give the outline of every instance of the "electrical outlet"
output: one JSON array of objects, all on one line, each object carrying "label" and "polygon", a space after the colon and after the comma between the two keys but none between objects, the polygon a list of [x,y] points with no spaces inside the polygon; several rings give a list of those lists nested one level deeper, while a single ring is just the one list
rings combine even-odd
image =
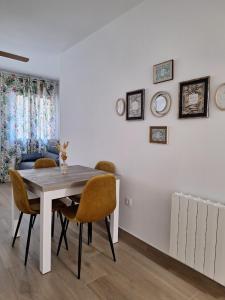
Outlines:
[{"label": "electrical outlet", "polygon": [[133,202],[132,198],[128,197],[125,197],[124,203],[126,204],[124,205],[131,207],[133,203]]}]

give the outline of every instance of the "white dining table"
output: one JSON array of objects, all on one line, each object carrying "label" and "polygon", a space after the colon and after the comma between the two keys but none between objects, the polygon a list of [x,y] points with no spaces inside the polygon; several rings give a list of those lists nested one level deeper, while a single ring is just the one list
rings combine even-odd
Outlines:
[{"label": "white dining table", "polygon": [[[40,272],[43,274],[47,273],[51,271],[51,227],[52,205],[52,200],[59,198],[67,197],[81,193],[85,185],[90,178],[96,175],[105,174],[105,172],[87,167],[76,165],[72,166],[69,166],[66,174],[62,174],[60,167],[39,169],[20,170],[19,172],[23,179],[28,190],[40,197]],[[118,176],[116,176],[116,207],[110,218],[110,227],[113,243],[118,242],[118,231],[119,209],[119,198],[120,180]],[[14,234],[18,219],[19,213],[15,205],[12,192],[12,233]]]}]

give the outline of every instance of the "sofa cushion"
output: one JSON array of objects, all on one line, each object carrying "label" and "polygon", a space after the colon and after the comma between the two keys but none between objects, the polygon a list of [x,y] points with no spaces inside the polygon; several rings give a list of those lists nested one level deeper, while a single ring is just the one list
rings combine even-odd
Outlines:
[{"label": "sofa cushion", "polygon": [[34,162],[32,161],[27,161],[25,162],[21,162],[19,165],[19,170],[21,170],[32,169],[34,166]]},{"label": "sofa cushion", "polygon": [[43,155],[44,158],[48,158],[52,159],[56,161],[57,165],[59,165],[59,154],[55,154],[50,152],[44,152]]},{"label": "sofa cushion", "polygon": [[35,153],[23,154],[22,155],[22,162],[33,162],[37,160],[38,159],[43,157],[43,154],[38,152],[33,152]]},{"label": "sofa cushion", "polygon": [[54,139],[50,139],[49,141],[48,139],[47,147],[46,147],[48,152],[56,154],[59,154],[59,152],[57,148],[57,146],[59,142],[58,140]]}]

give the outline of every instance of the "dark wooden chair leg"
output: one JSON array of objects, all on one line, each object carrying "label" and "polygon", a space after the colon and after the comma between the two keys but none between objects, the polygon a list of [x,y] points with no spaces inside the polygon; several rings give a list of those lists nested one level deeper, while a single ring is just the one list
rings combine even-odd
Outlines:
[{"label": "dark wooden chair leg", "polygon": [[78,279],[80,279],[81,268],[81,264],[82,250],[82,237],[83,227],[83,223],[80,223],[79,236],[79,245],[78,260]]},{"label": "dark wooden chair leg", "polygon": [[62,229],[59,241],[57,252],[57,255],[58,257],[61,247],[62,240],[65,235],[65,230],[67,222],[67,220],[65,217],[62,227]]},{"label": "dark wooden chair leg", "polygon": [[105,221],[106,227],[108,235],[108,237],[110,244],[111,249],[113,256],[113,260],[116,261],[115,252],[114,253],[114,248],[111,236],[110,229],[107,217],[106,216]]},{"label": "dark wooden chair leg", "polygon": [[32,226],[33,229],[35,222],[36,219],[36,215],[34,215]]},{"label": "dark wooden chair leg", "polygon": [[68,228],[69,224],[69,220],[67,220],[65,228],[65,235],[66,235]]},{"label": "dark wooden chair leg", "polygon": [[92,243],[92,234],[93,232],[92,227],[92,223],[90,223],[90,243]]},{"label": "dark wooden chair leg", "polygon": [[28,255],[29,251],[30,241],[31,234],[33,221],[34,215],[31,215],[30,218],[28,233],[26,248],[25,257],[25,263],[24,263],[26,267]]},{"label": "dark wooden chair leg", "polygon": [[69,225],[69,220],[67,220],[66,227],[66,233]]},{"label": "dark wooden chair leg", "polygon": [[[67,251],[68,249],[68,244],[66,234],[67,230],[67,226],[66,229],[64,233],[64,237],[63,235],[65,244]],[[62,228],[63,228],[63,220],[62,213],[60,212],[58,212],[59,215]],[[67,222],[69,222],[68,220]]]},{"label": "dark wooden chair leg", "polygon": [[91,242],[92,244],[92,223],[88,223],[88,246]]},{"label": "dark wooden chair leg", "polygon": [[19,218],[15,232],[12,244],[12,246],[13,248],[16,240],[16,239],[19,229],[23,215],[23,212],[21,212]]},{"label": "dark wooden chair leg", "polygon": [[51,236],[54,237],[54,232],[55,218],[55,212],[53,212],[52,215],[52,219],[51,232]]}]

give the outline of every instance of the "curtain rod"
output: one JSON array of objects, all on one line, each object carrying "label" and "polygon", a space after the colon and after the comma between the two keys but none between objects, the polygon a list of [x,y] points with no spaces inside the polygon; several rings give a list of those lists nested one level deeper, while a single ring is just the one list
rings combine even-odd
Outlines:
[{"label": "curtain rod", "polygon": [[36,76],[27,74],[20,73],[6,70],[0,69],[0,73],[2,73],[10,75],[15,75],[21,78],[27,78],[27,79],[29,78],[34,81],[36,81],[41,80],[39,81],[55,82],[58,86],[59,84],[59,80],[57,80],[46,78]]}]

